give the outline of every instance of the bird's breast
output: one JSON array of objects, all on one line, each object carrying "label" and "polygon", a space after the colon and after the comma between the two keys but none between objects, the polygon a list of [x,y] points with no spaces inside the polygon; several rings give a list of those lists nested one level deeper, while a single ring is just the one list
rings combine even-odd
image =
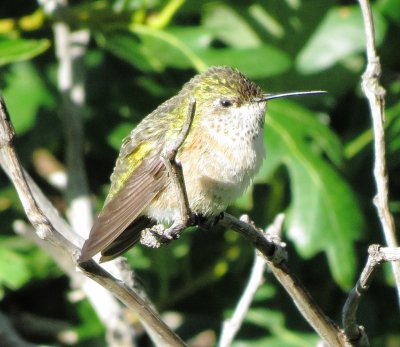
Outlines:
[{"label": "bird's breast", "polygon": [[[225,132],[220,129],[212,129],[200,126],[193,129],[180,150],[177,158],[182,164],[184,179],[189,202],[192,211],[207,216],[216,215],[225,210],[228,205],[241,195],[250,184],[261,165],[264,156],[263,133],[262,128],[258,131],[236,131],[230,130]],[[166,187],[146,210],[146,214],[158,221],[171,222],[179,218],[179,212],[176,193],[172,184],[170,182]]]}]

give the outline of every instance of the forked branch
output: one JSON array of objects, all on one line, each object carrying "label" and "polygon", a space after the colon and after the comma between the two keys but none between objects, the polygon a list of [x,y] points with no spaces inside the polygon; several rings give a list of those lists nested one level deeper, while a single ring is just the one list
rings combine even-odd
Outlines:
[{"label": "forked branch", "polygon": [[[74,265],[80,253],[80,246],[83,242],[82,238],[71,230],[70,226],[58,215],[55,209],[22,168],[14,148],[13,143],[15,134],[3,99],[0,97],[0,164],[13,183],[29,220],[36,230],[36,235],[41,239],[52,244],[62,254],[66,254]],[[84,264],[83,272],[88,276],[108,290],[139,316],[150,337],[157,346],[185,346],[183,342],[174,332],[170,330],[150,304],[143,299],[141,295],[122,281],[115,278],[92,260]]]},{"label": "forked branch", "polygon": [[[396,230],[394,220],[389,208],[389,199],[388,180],[385,153],[385,135],[384,131],[385,111],[385,90],[380,84],[379,79],[381,72],[381,68],[380,61],[375,48],[375,33],[372,13],[370,4],[368,0],[359,0],[364,22],[366,42],[367,67],[362,78],[362,89],[369,103],[372,119],[374,138],[374,152],[375,156],[374,167],[374,175],[377,192],[374,201],[382,227],[382,229],[387,246],[397,248],[398,244],[396,237]],[[391,262],[397,288],[399,304],[400,304],[400,262]]]},{"label": "forked branch", "polygon": [[364,329],[362,326],[357,325],[356,314],[363,295],[366,293],[377,271],[384,262],[400,262],[400,248],[382,247],[378,245],[371,245],[368,250],[369,256],[366,264],[355,287],[351,291],[347,299],[343,309],[342,320],[345,334],[347,338],[353,346],[360,347],[368,347],[369,345],[368,339]]}]

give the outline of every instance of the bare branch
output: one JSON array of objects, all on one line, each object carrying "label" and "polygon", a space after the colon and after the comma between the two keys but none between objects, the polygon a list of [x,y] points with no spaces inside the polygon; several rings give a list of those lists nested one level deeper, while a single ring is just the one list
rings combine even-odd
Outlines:
[{"label": "bare branch", "polygon": [[[366,70],[362,78],[362,88],[365,95],[368,100],[371,112],[374,136],[374,151],[375,155],[374,170],[374,174],[377,190],[377,194],[374,200],[382,227],[386,243],[390,247],[395,248],[399,246],[396,237],[395,224],[392,216],[389,210],[389,203],[388,178],[386,170],[385,147],[385,137],[383,124],[385,120],[385,91],[380,84],[379,79],[381,72],[381,68],[380,61],[375,48],[375,35],[371,8],[368,0],[359,0],[364,22],[366,41],[366,51],[368,63]],[[392,266],[398,293],[398,299],[400,304],[400,262],[392,262]]]},{"label": "bare branch", "polygon": [[0,345],[4,347],[37,347],[36,345],[28,342],[22,339],[18,334],[9,320],[7,316],[5,316],[1,311],[0,314],[0,325],[1,329],[0,338]]},{"label": "bare branch", "polygon": [[[86,95],[84,86],[86,71],[84,59],[90,36],[89,30],[72,31],[69,26],[64,20],[64,15],[68,5],[68,0],[42,0],[43,7],[46,13],[54,19],[53,26],[56,56],[58,61],[58,87],[61,97],[61,103],[58,109],[62,120],[65,139],[67,186],[64,192],[67,203],[67,217],[75,232],[86,239],[93,223],[93,207],[90,197],[84,160],[84,145],[85,141],[83,119]],[[95,283],[85,279],[78,282],[106,329],[106,338],[109,346],[119,346],[123,340],[124,346],[133,346],[133,328],[126,319],[122,305],[107,290]],[[111,273],[121,272],[115,263],[109,265]]]},{"label": "bare branch", "polygon": [[80,265],[86,276],[87,276],[106,288],[111,292],[128,307],[132,309],[137,314],[156,346],[186,346],[181,339],[169,329],[152,307],[139,295],[123,282],[112,276],[96,263],[92,260],[89,261],[81,264]]},{"label": "bare branch", "polygon": [[267,239],[260,230],[251,224],[241,221],[225,212],[223,217],[219,223],[224,226],[238,232],[248,240],[253,243],[256,248],[266,259],[268,267],[287,292],[302,315],[328,346],[346,346],[344,337],[339,329],[334,322],[329,319],[323,312],[300,281],[289,268],[285,256],[286,252],[281,245]]},{"label": "bare branch", "polygon": [[86,172],[84,162],[84,135],[83,116],[85,101],[85,91],[84,86],[85,72],[84,57],[90,36],[88,30],[83,30],[72,32],[69,27],[62,19],[63,12],[67,5],[67,1],[57,0],[57,7],[49,14],[54,16],[54,12],[61,18],[53,24],[55,40],[56,54],[58,61],[58,87],[62,98],[59,112],[63,121],[63,129],[65,134],[66,146],[66,150],[67,188],[65,192],[68,205],[68,209],[67,213],[69,221],[75,230],[85,238],[87,238],[93,222],[92,204],[89,195],[89,191]]},{"label": "bare branch", "polygon": [[382,247],[378,245],[371,245],[368,250],[369,256],[366,264],[356,285],[349,294],[343,309],[342,320],[345,333],[350,342],[357,347],[368,347],[369,345],[368,339],[364,329],[362,326],[358,326],[356,320],[356,314],[363,295],[368,289],[380,265],[385,262],[400,261],[400,248],[395,249],[388,247]]},{"label": "bare branch", "polygon": [[37,173],[50,185],[62,192],[66,191],[67,183],[67,177],[64,166],[46,149],[42,148],[34,150],[32,160],[33,165]]},{"label": "bare branch", "polygon": [[263,282],[263,275],[265,270],[266,264],[265,259],[255,253],[254,261],[253,265],[247,285],[239,301],[231,318],[224,321],[220,338],[219,343],[219,347],[230,347],[235,337],[242,325],[244,319],[250,306],[256,292],[259,287]]},{"label": "bare branch", "polygon": [[[58,257],[64,257],[70,261],[71,266],[67,266],[70,270],[76,267],[76,260],[80,253],[80,247],[84,240],[72,231],[69,225],[60,217],[55,209],[40,190],[23,170],[13,147],[14,133],[3,99],[0,97],[0,164],[13,183],[29,220],[36,230],[37,236],[53,246],[58,252]],[[164,324],[159,316],[147,301],[142,298],[140,294],[128,286],[122,281],[115,278],[93,261],[89,261],[85,266],[84,271],[90,270],[90,274],[86,273],[92,279],[103,286],[124,303],[129,308],[138,315],[154,343],[158,346],[184,346],[182,340]]]},{"label": "bare branch", "polygon": [[[222,330],[219,343],[219,347],[229,347],[232,343],[242,324],[257,290],[263,281],[263,276],[266,265],[265,259],[259,255],[258,255],[256,250],[253,265],[247,285],[239,301],[231,318],[226,320],[223,324]],[[281,232],[283,224],[284,216],[283,214],[279,214],[271,225],[267,229],[266,234],[272,235],[275,237],[279,236]]]}]

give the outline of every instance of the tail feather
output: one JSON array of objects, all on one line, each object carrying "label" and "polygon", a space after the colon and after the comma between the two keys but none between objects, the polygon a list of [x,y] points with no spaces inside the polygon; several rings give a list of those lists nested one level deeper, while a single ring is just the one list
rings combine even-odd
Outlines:
[{"label": "tail feather", "polygon": [[149,227],[154,226],[155,222],[146,216],[141,216],[134,221],[134,222],[130,224],[128,228],[124,230],[122,234],[115,239],[111,244],[101,251],[101,255],[100,262],[105,262],[113,259],[119,256],[127,250],[135,245],[140,239],[141,235],[141,231]]}]

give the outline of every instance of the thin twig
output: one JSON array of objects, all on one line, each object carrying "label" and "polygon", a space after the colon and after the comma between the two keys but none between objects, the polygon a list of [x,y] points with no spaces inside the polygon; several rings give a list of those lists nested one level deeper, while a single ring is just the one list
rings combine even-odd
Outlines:
[{"label": "thin twig", "polygon": [[363,295],[368,289],[380,265],[385,262],[400,261],[400,248],[382,247],[378,245],[371,245],[368,250],[369,256],[365,266],[356,285],[349,294],[349,295],[343,308],[342,320],[344,329],[346,336],[352,344],[357,347],[368,347],[369,344],[367,336],[363,327],[357,325],[356,316],[357,311]]},{"label": "thin twig", "polygon": [[0,345],[3,347],[37,347],[37,345],[26,341],[21,338],[10,321],[7,316],[0,311]]},{"label": "thin twig", "polygon": [[175,334],[173,333],[149,304],[149,303],[123,282],[118,280],[112,276],[95,262],[91,260],[80,265],[86,276],[87,276],[106,288],[111,292],[128,307],[132,309],[140,318],[143,325],[156,346],[185,346],[184,342]]},{"label": "thin twig", "polygon": [[[362,89],[368,100],[371,112],[374,135],[374,151],[375,155],[374,170],[374,174],[377,190],[377,194],[374,200],[378,213],[387,246],[394,248],[398,247],[398,243],[396,238],[395,223],[389,209],[389,203],[388,178],[386,170],[385,147],[385,137],[383,124],[385,120],[385,101],[384,99],[385,91],[379,82],[381,70],[380,61],[375,48],[375,35],[371,8],[368,0],[359,0],[364,22],[366,42],[366,51],[368,63],[366,70],[362,78]],[[399,304],[400,304],[400,262],[392,262],[392,267],[397,288]]]},{"label": "thin twig", "polygon": [[[255,252],[254,262],[247,285],[237,305],[231,318],[226,320],[223,325],[219,342],[219,347],[229,347],[232,343],[241,326],[250,306],[256,292],[260,285],[262,284],[266,265],[265,259]],[[283,224],[284,216],[283,214],[279,214],[271,225],[267,230],[266,234],[277,236],[279,236],[281,232]]]},{"label": "thin twig", "polygon": [[32,162],[35,169],[39,176],[45,180],[48,184],[61,192],[65,192],[67,185],[67,177],[66,173],[65,168],[55,157],[52,153],[50,153],[47,149],[39,148],[34,151],[32,156],[33,162]]},{"label": "thin twig", "polygon": [[[83,119],[86,98],[84,85],[86,72],[84,60],[87,47],[90,37],[89,30],[72,31],[64,19],[68,4],[68,0],[42,0],[44,11],[54,19],[53,26],[56,56],[58,61],[58,87],[61,97],[61,102],[58,110],[62,119],[65,138],[66,167],[67,175],[67,186],[64,192],[67,203],[67,218],[76,233],[84,238],[88,237],[90,229],[93,224],[93,208],[90,196],[86,171],[84,163],[84,145],[85,141]],[[128,347],[133,345],[133,328],[126,319],[124,307],[106,290],[91,280],[85,280],[81,286],[92,306],[106,329],[107,344],[111,347],[123,344]],[[119,272],[116,264],[108,264],[112,273]]]},{"label": "thin twig", "polygon": [[329,319],[323,312],[300,281],[289,268],[285,256],[286,252],[282,246],[266,238],[261,231],[251,224],[241,221],[225,212],[223,217],[220,221],[220,224],[237,232],[238,232],[248,240],[253,243],[257,250],[265,257],[268,267],[276,278],[287,292],[302,315],[328,346],[334,347],[345,346],[345,340],[336,324]]},{"label": "thin twig", "polygon": [[247,285],[239,301],[231,318],[224,321],[219,342],[219,347],[229,347],[232,343],[241,326],[250,306],[256,292],[259,287],[263,282],[263,275],[265,270],[266,264],[265,259],[258,255],[255,251],[254,261],[253,265]]},{"label": "thin twig", "polygon": [[93,223],[93,209],[89,193],[88,183],[84,160],[84,144],[85,138],[84,133],[83,116],[85,104],[85,91],[84,87],[85,71],[84,57],[90,36],[88,30],[83,30],[72,32],[69,26],[63,20],[63,14],[67,6],[67,2],[62,0],[56,0],[57,5],[50,14],[54,17],[54,13],[58,14],[53,25],[56,53],[58,61],[58,88],[62,98],[59,110],[63,124],[65,136],[67,180],[66,198],[68,205],[67,213],[69,221],[73,228],[86,239]]},{"label": "thin twig", "polygon": [[[16,189],[30,223],[34,226],[37,236],[57,248],[59,256],[69,256],[75,268],[76,260],[80,253],[80,247],[83,243],[83,239],[72,231],[70,227],[60,216],[48,200],[23,170],[13,146],[14,136],[14,131],[3,99],[0,96],[0,164],[13,183]],[[156,346],[184,346],[182,340],[173,332],[169,329],[149,303],[142,298],[140,294],[129,287],[122,281],[115,278],[93,261],[85,263],[85,270],[89,269],[91,278],[111,292],[129,308],[137,314]]]}]

